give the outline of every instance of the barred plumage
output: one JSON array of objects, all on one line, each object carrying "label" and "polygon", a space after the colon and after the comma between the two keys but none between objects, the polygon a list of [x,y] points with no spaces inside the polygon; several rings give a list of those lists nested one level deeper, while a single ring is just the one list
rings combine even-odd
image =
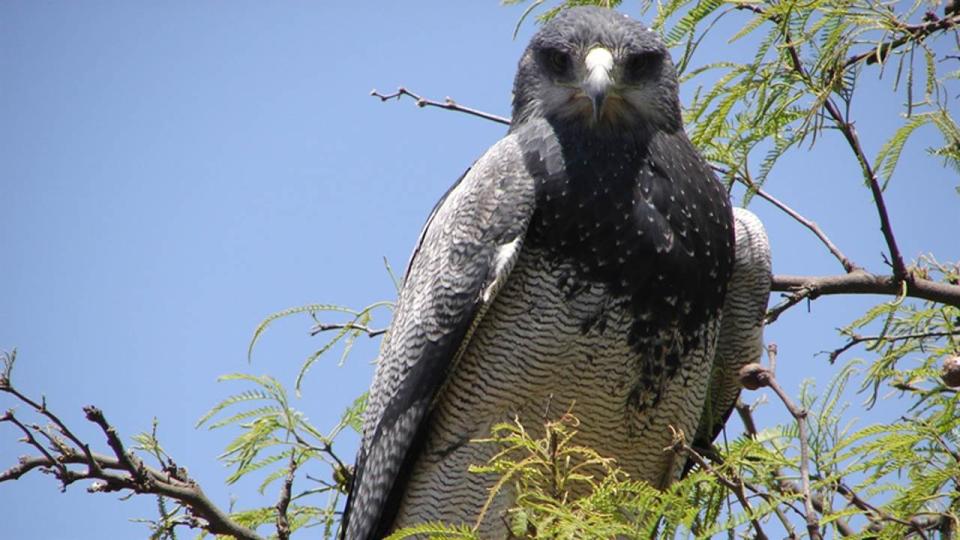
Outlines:
[{"label": "barred plumage", "polygon": [[[663,487],[679,475],[683,466],[662,450],[670,441],[670,427],[712,438],[720,417],[712,414],[701,422],[710,384],[710,410],[732,405],[726,368],[757,349],[760,316],[769,291],[769,255],[748,215],[739,213],[735,247],[734,218],[725,192],[684,134],[680,120],[675,70],[660,39],[642,25],[608,10],[575,7],[560,14],[537,33],[521,60],[514,89],[513,123],[508,135],[486,152],[440,201],[425,226],[403,284],[395,318],[383,344],[370,397],[354,483],[344,518],[344,537],[350,540],[380,538],[396,528],[427,520],[473,523],[495,479],[466,472],[469,465],[485,463],[494,448],[469,442],[488,435],[491,425],[517,417],[532,430],[571,408],[583,420],[576,441],[615,459],[633,476]],[[509,507],[511,494],[504,490],[482,523],[481,536],[495,539],[506,535],[501,513]],[[729,297],[726,291],[736,264],[737,269]]]}]

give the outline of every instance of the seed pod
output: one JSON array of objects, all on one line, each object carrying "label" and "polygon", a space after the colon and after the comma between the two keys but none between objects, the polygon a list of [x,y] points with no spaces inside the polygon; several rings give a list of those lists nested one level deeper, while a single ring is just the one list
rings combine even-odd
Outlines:
[{"label": "seed pod", "polygon": [[749,390],[755,390],[759,388],[768,386],[770,375],[768,368],[756,363],[751,363],[742,367],[739,372],[739,381],[742,386]]},{"label": "seed pod", "polygon": [[941,379],[948,387],[960,387],[960,356],[956,355],[947,357],[944,361],[941,372]]}]

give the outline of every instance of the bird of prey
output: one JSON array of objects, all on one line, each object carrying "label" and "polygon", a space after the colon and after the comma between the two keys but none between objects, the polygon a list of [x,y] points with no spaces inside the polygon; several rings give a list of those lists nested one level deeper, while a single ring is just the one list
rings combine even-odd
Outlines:
[{"label": "bird of prey", "polygon": [[[401,527],[428,521],[474,524],[496,477],[468,472],[470,464],[485,464],[498,448],[471,442],[488,436],[492,425],[517,419],[532,430],[570,409],[581,421],[575,441],[613,459],[634,478],[662,487],[680,475],[684,465],[663,449],[671,444],[671,427],[710,441],[721,428],[738,394],[737,367],[760,356],[761,322],[770,288],[769,250],[761,224],[747,211],[733,211],[724,188],[685,135],[682,125],[676,72],[662,40],[644,25],[612,10],[585,7],[566,9],[539,29],[522,56],[515,79],[511,128],[448,191],[430,214],[407,269],[393,320],[383,342],[369,396],[362,441],[341,531],[346,540],[378,539]],[[511,491],[505,488],[485,514],[478,531],[482,538],[505,538]]]}]

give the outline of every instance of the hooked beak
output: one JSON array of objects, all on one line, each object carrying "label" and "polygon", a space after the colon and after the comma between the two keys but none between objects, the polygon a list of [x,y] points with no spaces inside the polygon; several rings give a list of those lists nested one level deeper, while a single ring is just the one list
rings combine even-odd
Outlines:
[{"label": "hooked beak", "polygon": [[585,61],[587,76],[581,86],[586,96],[591,100],[595,121],[599,121],[603,113],[603,107],[612,83],[610,72],[613,68],[613,55],[608,49],[601,47],[596,47],[587,54]]}]

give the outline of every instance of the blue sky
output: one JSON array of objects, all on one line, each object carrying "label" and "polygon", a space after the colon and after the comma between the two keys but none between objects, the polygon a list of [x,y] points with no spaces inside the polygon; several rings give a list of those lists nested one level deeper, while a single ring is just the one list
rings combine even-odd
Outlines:
[{"label": "blue sky", "polygon": [[[95,403],[127,439],[159,419],[161,442],[221,506],[257,504],[252,483],[224,486],[228,471],[215,460],[232,433],[193,429],[196,419],[240,385],[215,382],[218,375],[239,371],[274,374],[290,385],[301,361],[321,343],[308,335],[308,317],[283,320],[268,331],[248,365],[245,352],[255,325],[273,311],[313,302],[361,306],[395,294],[382,257],[401,270],[431,205],[473,160],[505,132],[503,126],[448,112],[416,109],[411,102],[381,103],[367,95],[372,88],[388,91],[402,84],[431,97],[451,96],[465,104],[507,116],[514,66],[534,26],[526,24],[515,41],[510,38],[522,8],[506,8],[494,2],[385,2],[375,6],[338,2],[189,2],[156,3],[3,2],[0,12],[0,349],[20,349],[14,383],[32,396],[42,395],[77,432],[105,451],[102,436],[83,420],[81,406]],[[829,133],[814,153],[795,153],[774,170],[767,189],[817,221],[855,261],[880,271],[883,246],[871,201],[839,137]],[[61,494],[51,477],[36,474],[0,486],[0,534],[11,539],[145,538],[146,528],[128,519],[153,516],[154,502],[145,498],[120,503],[115,495],[88,495],[80,484]],[[956,176],[922,151],[940,142],[933,130],[921,130],[909,145],[888,196],[894,225],[908,260],[928,251],[947,261],[959,258],[954,234],[960,227]],[[827,298],[789,312],[767,333],[780,347],[779,379],[792,390],[807,376],[826,382],[835,370],[814,354],[842,343],[833,331],[875,300]],[[296,404],[320,427],[331,427],[344,407],[369,384],[376,343],[361,343],[342,369],[330,358],[314,367]],[[777,273],[834,273],[841,270],[811,234],[760,200],[750,206],[768,225]],[[888,93],[893,82],[868,80],[855,107],[866,148],[872,156],[898,122],[899,98]],[[0,425],[0,469],[28,451],[10,425]],[[718,58],[749,53],[748,43],[707,51]],[[782,420],[782,411],[771,405],[761,410],[761,421]],[[349,440],[342,453],[350,458],[354,450]]]}]

